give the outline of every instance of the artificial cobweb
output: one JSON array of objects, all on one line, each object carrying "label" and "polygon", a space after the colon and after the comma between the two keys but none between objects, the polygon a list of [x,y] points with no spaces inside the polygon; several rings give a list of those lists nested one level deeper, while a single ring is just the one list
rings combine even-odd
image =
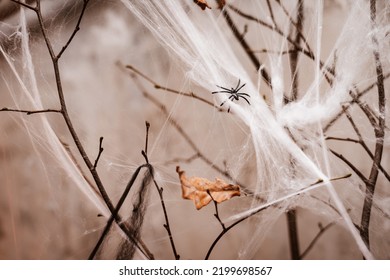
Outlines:
[{"label": "artificial cobweb", "polygon": [[[376,26],[372,26],[368,1],[356,1],[353,5],[338,1],[217,1],[207,1],[208,7],[192,1],[120,1],[115,2],[95,1],[87,9],[79,31],[60,61],[61,77],[70,116],[88,155],[94,160],[99,151],[99,138],[104,137],[97,170],[114,204],[119,200],[131,177],[145,161],[140,151],[145,150],[145,119],[151,123],[147,157],[153,167],[153,177],[142,170],[119,213],[126,221],[139,225],[134,238],[145,243],[156,258],[174,258],[158,194],[153,185],[153,178],[162,189],[174,242],[182,259],[219,258],[289,258],[289,230],[285,216],[295,211],[302,258],[388,258],[386,233],[389,229],[388,188],[388,133],[385,129],[384,147],[371,213],[369,249],[359,233],[367,180],[374,162],[364,146],[374,153],[378,140],[373,123],[381,117],[378,105],[376,66],[373,51],[380,53],[386,93],[388,88],[388,2],[377,1]],[[34,235],[47,236],[59,253],[47,254],[47,243],[32,246],[41,250],[39,257],[22,252],[15,258],[59,257],[64,258],[85,258],[101,235],[110,214],[94,185],[92,178],[60,117],[50,113],[35,115],[3,112],[2,125],[26,131],[22,136],[12,132],[2,141],[18,143],[6,147],[12,151],[29,142],[32,147],[2,165],[13,174],[22,174],[34,188],[34,201],[38,205],[30,218]],[[10,21],[1,44],[3,90],[8,94],[1,98],[1,107],[24,109],[57,108],[56,85],[44,40],[32,12],[23,9]],[[180,178],[176,172],[176,166],[204,182],[220,182],[214,178],[221,178],[225,185],[240,186],[241,195],[222,202],[212,200],[197,211],[191,201],[182,199]],[[46,16],[52,16],[46,27],[55,48],[59,50],[73,30],[82,2],[69,11],[64,3],[50,11],[47,1],[40,1]],[[96,255],[100,258],[147,258],[147,254],[126,240],[124,233],[114,223]],[[221,88],[234,88],[238,81],[245,85],[241,90],[248,100],[230,98],[230,92],[211,94]],[[14,221],[11,212],[25,213],[26,207],[4,199],[9,208],[7,221]],[[27,184],[12,174],[4,189]],[[24,205],[28,190],[18,187],[13,193]],[[318,232],[322,236],[308,253],[303,254]],[[58,217],[52,229],[45,228],[44,221]],[[39,163],[37,170],[30,168],[31,162]],[[22,233],[27,229],[18,224],[17,231]],[[21,242],[33,243],[21,236]],[[65,237],[61,244],[58,234]],[[374,35],[378,44],[371,42]],[[358,94],[359,100],[351,101]]]}]

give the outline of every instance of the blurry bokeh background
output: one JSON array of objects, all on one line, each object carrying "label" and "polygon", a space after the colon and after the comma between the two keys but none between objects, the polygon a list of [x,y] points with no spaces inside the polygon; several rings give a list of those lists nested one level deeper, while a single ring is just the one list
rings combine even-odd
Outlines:
[{"label": "blurry bokeh background", "polygon": [[[145,162],[141,154],[145,144],[145,121],[151,123],[148,152],[149,158],[156,171],[156,178],[162,188],[176,247],[182,259],[203,259],[221,229],[212,204],[198,211],[191,201],[182,199],[179,179],[175,171],[177,164],[186,171],[187,175],[228,181],[232,178],[269,201],[315,182],[318,178],[310,174],[305,181],[288,174],[289,165],[277,170],[287,178],[277,184],[261,187],[271,181],[259,175],[259,155],[273,154],[273,145],[267,143],[264,154],[253,145],[254,130],[249,128],[252,120],[237,117],[234,105],[230,113],[218,109],[224,97],[210,94],[220,85],[230,88],[236,86],[237,78],[226,79],[227,84],[213,80],[194,81],[195,74],[177,55],[177,51],[162,42],[133,14],[142,10],[132,10],[121,1],[97,1],[90,2],[81,23],[81,28],[60,60],[61,78],[68,109],[76,130],[89,157],[94,161],[99,151],[99,138],[104,136],[103,151],[97,169],[112,201],[117,201],[136,168]],[[107,209],[81,174],[93,181],[60,115],[55,113],[29,115],[13,112],[0,112],[0,259],[86,259],[95,245],[107,221]],[[322,228],[330,224],[304,258],[309,259],[362,259],[362,254],[326,190],[322,188],[287,200],[240,224],[223,237],[210,256],[215,259],[291,259],[286,211],[296,209],[300,252],[304,252]],[[28,37],[23,31],[19,9],[12,1],[1,0],[0,5],[0,68],[0,107],[30,110],[41,101],[41,108],[60,109],[52,64],[35,13],[24,8]],[[368,1],[326,0],[322,1],[304,1],[304,33],[313,50],[321,50],[321,60],[352,65],[359,60],[350,83],[362,90],[376,82],[373,54],[363,41],[357,46],[355,58],[342,59],[350,46],[348,35],[357,33],[353,26],[360,30],[359,15],[352,7],[357,4],[361,13],[365,8],[369,19]],[[247,25],[245,37],[272,77],[283,77],[286,92],[291,89],[290,56],[261,53],[262,49],[282,50],[289,44],[274,31],[247,20],[227,8],[242,33]],[[232,50],[247,75],[244,81],[256,86],[261,78],[228,26],[214,1],[208,1],[212,9],[202,10],[190,0],[168,1],[180,6],[202,31],[219,30],[229,45],[213,51],[224,53]],[[63,1],[41,1],[45,27],[56,51],[60,50],[74,29],[84,1],[67,0]],[[388,259],[390,242],[389,205],[390,182],[381,172],[378,179],[370,227],[371,249],[375,258]],[[169,259],[173,257],[157,192],[154,186],[150,185],[141,237],[157,259]],[[365,185],[346,164],[328,153],[334,177],[352,173],[352,178],[334,184],[353,222],[359,226],[364,198]],[[343,153],[367,178],[373,162],[358,144],[346,141],[327,141],[327,148]],[[383,27],[379,32],[384,73],[389,73],[389,40],[390,7],[386,1],[377,1],[378,17]],[[305,121],[316,116],[312,110],[296,107],[297,123],[303,121],[292,129],[305,150],[325,148],[309,138],[316,135],[311,128],[307,132]],[[298,67],[300,97],[313,90],[317,62],[300,55]],[[224,219],[260,204],[250,194],[219,204],[219,214]],[[231,5],[271,23],[266,1],[226,0]],[[119,229],[113,228],[96,258],[111,259],[117,256],[123,239]],[[356,105],[349,110],[372,151],[376,140],[369,122]],[[356,139],[356,134],[344,115],[326,132],[325,136]],[[214,105],[157,88],[149,82],[129,69],[124,66],[130,64],[162,87],[195,94]],[[347,97],[335,98],[334,111],[318,111],[323,115],[318,123],[324,127],[348,101]],[[282,29],[287,34],[292,27],[277,0],[270,2]],[[387,128],[381,165],[389,173],[389,132]],[[377,111],[377,90],[374,86],[362,99]],[[272,112],[272,91],[262,82],[258,96],[264,96]],[[124,217],[131,215],[132,202],[137,195],[136,186],[121,211]],[[296,14],[298,1],[280,1],[292,16]],[[317,40],[317,25],[320,14],[322,18],[320,45]],[[143,96],[142,89],[161,105]],[[320,89],[326,95],[328,88],[321,84]],[[246,92],[254,87],[248,85],[242,89]],[[389,90],[389,82],[385,80],[386,94]],[[242,99],[236,103],[248,108]],[[317,154],[308,152],[310,157],[317,159]],[[197,71],[197,63],[193,61],[193,71]],[[289,125],[287,112],[283,121]],[[65,150],[55,152],[55,145]],[[281,157],[281,153],[275,152],[275,157]],[[134,186],[141,184],[139,177]],[[172,24],[170,18],[164,26]],[[204,26],[211,22],[216,26]],[[23,45],[28,38],[29,46]],[[134,258],[143,258],[139,253]]]}]

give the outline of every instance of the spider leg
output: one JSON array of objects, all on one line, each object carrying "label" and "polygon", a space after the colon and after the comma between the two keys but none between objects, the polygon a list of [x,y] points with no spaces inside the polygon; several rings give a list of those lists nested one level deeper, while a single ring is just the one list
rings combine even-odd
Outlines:
[{"label": "spider leg", "polygon": [[[240,85],[240,78],[238,81],[237,87],[236,85],[235,89],[232,88],[233,91],[237,92],[239,89],[238,89]],[[240,90],[242,88],[241,86]],[[245,85],[245,84],[244,83],[244,85]]]},{"label": "spider leg", "polygon": [[227,93],[231,94],[231,91],[227,91],[223,90],[225,91],[216,91],[212,92],[212,94],[219,93]]},{"label": "spider leg", "polygon": [[231,101],[237,100],[238,101],[239,100],[239,96],[236,94],[231,94],[233,95],[229,96],[229,99],[233,100]]},{"label": "spider leg", "polygon": [[243,83],[245,84],[241,85],[242,86],[237,89],[236,87],[235,93],[236,91],[237,93],[247,84]]},{"label": "spider leg", "polygon": [[242,96],[239,97],[243,98],[250,106],[250,103],[246,97]]},{"label": "spider leg", "polygon": [[250,97],[250,95],[246,93],[237,93],[237,95],[244,95]]},{"label": "spider leg", "polygon": [[219,88],[230,92],[232,90],[224,87],[222,87],[217,85],[218,88],[219,86]]},{"label": "spider leg", "polygon": [[228,100],[227,98],[226,100],[221,103],[220,106],[222,107]]}]

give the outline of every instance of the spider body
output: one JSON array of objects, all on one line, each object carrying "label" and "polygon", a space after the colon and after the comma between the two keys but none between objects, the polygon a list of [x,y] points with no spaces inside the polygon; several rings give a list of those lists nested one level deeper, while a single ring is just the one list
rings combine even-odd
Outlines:
[{"label": "spider body", "polygon": [[[239,78],[237,86],[234,89],[233,87],[230,89],[223,87],[217,85],[218,88],[223,89],[220,91],[216,91],[212,92],[212,94],[221,93],[227,93],[231,95],[224,101],[219,105],[222,106],[230,99],[232,101],[236,100],[237,102],[240,98],[244,99],[250,106],[250,101],[246,98],[248,97],[249,99],[250,95],[246,93],[238,92],[246,85],[245,83],[241,85],[240,84],[241,82]],[[228,112],[230,112],[230,106],[228,109]]]}]

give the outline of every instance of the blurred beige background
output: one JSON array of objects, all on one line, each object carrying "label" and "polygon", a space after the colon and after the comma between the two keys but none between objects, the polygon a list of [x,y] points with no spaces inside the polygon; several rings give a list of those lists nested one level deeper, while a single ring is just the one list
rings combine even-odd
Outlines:
[{"label": "blurred beige background", "polygon": [[[156,177],[162,187],[176,246],[182,259],[202,259],[221,228],[214,216],[214,208],[211,204],[198,212],[191,201],[181,199],[180,185],[175,169],[178,163],[189,175],[213,179],[222,176],[200,159],[176,162],[174,160],[189,158],[196,153],[158,108],[142,96],[123,65],[131,64],[162,86],[195,93],[213,102],[211,94],[203,89],[188,83],[179,63],[156,41],[148,30],[118,1],[91,1],[83,19],[81,29],[60,61],[62,80],[70,115],[88,155],[94,160],[98,152],[99,137],[103,136],[104,151],[98,165],[98,170],[112,200],[116,202],[135,169],[144,162],[141,152],[145,141],[145,121],[152,123],[149,138],[149,157],[156,170]],[[40,114],[28,116],[18,113],[0,112],[0,259],[86,259],[94,246],[107,219],[98,215],[102,213],[80,190],[59,160],[48,148],[47,140],[43,138]],[[214,109],[193,99],[181,97],[156,89],[139,77],[147,91],[167,107],[172,116],[204,155],[217,166],[228,171],[241,182],[250,186],[257,178],[248,130],[233,114],[219,113]],[[230,231],[218,245],[211,256],[215,259],[251,258],[256,259],[290,259],[286,217],[282,210],[272,208]],[[350,234],[336,216],[303,198],[297,198],[298,231],[302,253],[319,231],[318,224],[337,223],[325,232],[305,258],[310,259],[361,259],[361,254]],[[32,59],[44,108],[57,108],[58,102],[52,66],[35,18],[31,12],[27,12]],[[158,260],[173,258],[166,232],[160,204],[155,188],[151,186],[143,228],[141,236]],[[59,4],[42,0],[47,29],[55,48],[59,50],[73,30],[81,7],[79,1],[63,1]],[[15,30],[18,23],[18,12],[13,9],[9,1],[0,1],[1,45],[13,60],[20,74],[26,69],[20,48],[20,36]],[[324,0],[322,51],[323,57],[329,56],[349,12],[349,2]],[[31,105],[23,95],[20,85],[10,69],[5,57],[1,55],[0,108]],[[390,258],[387,248],[390,243],[388,218],[383,219],[387,212],[373,211],[372,229],[372,247],[378,258]],[[88,173],[60,116],[46,113],[48,121],[61,141],[67,144],[84,172]],[[350,144],[331,142],[330,146],[349,156],[362,172],[368,173],[372,164],[361,150]],[[98,257],[104,259],[115,258],[120,238],[118,231],[112,230]],[[222,218],[248,207],[251,198],[235,198],[219,206]],[[389,182],[380,174],[377,190],[384,208],[388,212]],[[359,223],[363,198],[355,195],[346,204],[355,222]],[[348,137],[353,132],[344,118],[333,127],[329,135]],[[304,62],[301,66],[300,83],[303,89],[309,85],[313,73],[305,73]],[[260,231],[258,244],[253,245],[253,253],[248,242],[255,229]],[[387,140],[382,165],[389,170],[389,146]],[[124,217],[132,212],[128,202],[123,210]],[[244,1],[232,1],[235,5],[246,9]],[[306,5],[308,23],[312,6]],[[359,189],[359,180],[355,175],[352,180]],[[250,62],[243,58],[243,65],[250,67]],[[242,163],[240,169],[233,168],[237,162]],[[239,51],[239,46],[234,44],[234,49]],[[362,120],[363,116],[357,115],[357,120]],[[191,4],[190,9],[199,9]],[[368,142],[373,145],[375,138]]]}]

